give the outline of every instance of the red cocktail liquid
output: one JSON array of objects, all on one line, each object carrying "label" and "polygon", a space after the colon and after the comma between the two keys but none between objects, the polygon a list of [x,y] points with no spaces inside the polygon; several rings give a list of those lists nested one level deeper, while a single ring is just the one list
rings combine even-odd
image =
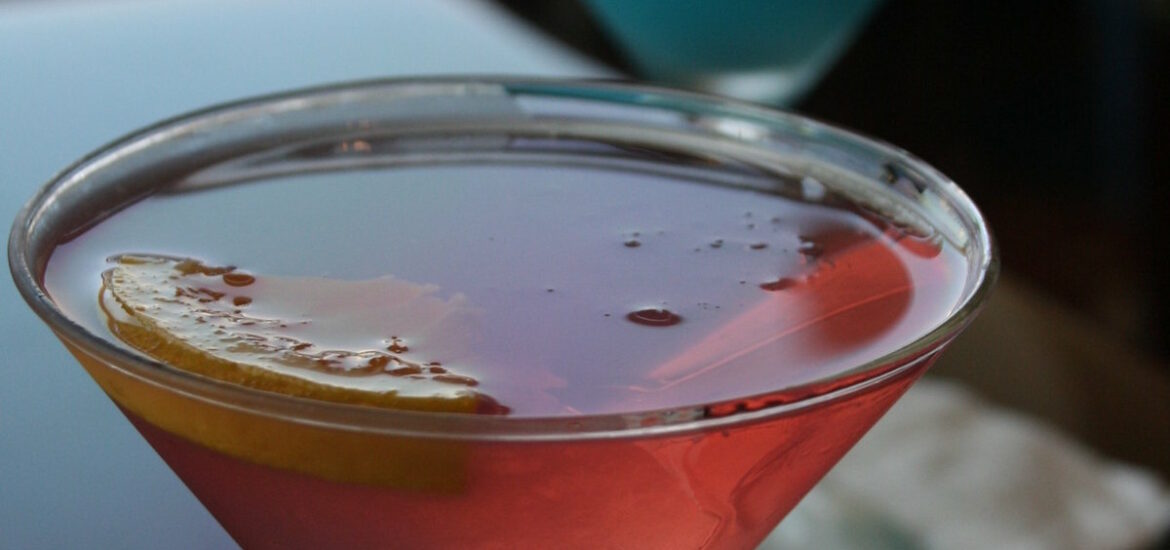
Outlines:
[{"label": "red cocktail liquid", "polygon": [[232,536],[245,548],[643,548],[647,549],[708,548],[754,548],[928,366],[923,364],[876,388],[840,401],[764,422],[684,435],[593,441],[534,443],[463,443],[465,487],[455,492],[432,492],[333,482],[228,456],[159,429],[131,413],[127,416]]},{"label": "red cocktail liquid", "polygon": [[[111,374],[80,350],[73,350],[148,440],[238,542],[249,548],[549,548],[746,548],[758,543],[934,359],[932,355],[854,372],[916,339],[950,315],[964,287],[967,265],[963,254],[934,237],[917,236],[835,199],[811,201],[636,171],[483,163],[327,173],[146,198],[57,248],[47,270],[46,285],[65,310],[100,332],[108,322],[95,307],[108,257],[129,253],[186,258],[235,269],[176,275],[167,295],[192,294],[167,306],[195,308],[190,320],[226,331],[224,336],[190,337],[233,361],[248,362],[232,345],[240,338],[289,343],[284,349],[362,358],[370,379],[444,405],[452,395],[478,395],[500,406],[486,411],[518,418],[563,418],[565,432],[538,439],[379,433],[281,418],[170,393],[133,377]],[[635,425],[608,435],[574,435],[573,419],[616,414]],[[334,384],[327,362],[305,379],[324,388]],[[404,365],[431,365],[442,370],[416,372],[394,380],[389,371]],[[142,352],[185,367],[155,346],[129,341]],[[338,370],[337,388],[358,383]],[[797,402],[805,403],[780,414],[766,414]],[[442,376],[463,377],[444,387]]]}]

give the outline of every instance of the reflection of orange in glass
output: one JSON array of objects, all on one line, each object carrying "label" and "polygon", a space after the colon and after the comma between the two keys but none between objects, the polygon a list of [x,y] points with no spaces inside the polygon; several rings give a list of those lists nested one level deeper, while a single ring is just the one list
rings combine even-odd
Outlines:
[{"label": "reflection of orange in glass", "polygon": [[770,296],[651,372],[650,377],[669,386],[686,383],[711,386],[730,373],[723,368],[753,354],[766,354],[778,364],[794,360],[813,361],[830,357],[844,349],[859,345],[890,329],[903,315],[913,294],[913,283],[905,266],[889,247],[861,233],[838,231],[810,237],[824,250],[817,255],[824,260],[808,267],[803,274],[761,284],[761,288],[770,292]]}]

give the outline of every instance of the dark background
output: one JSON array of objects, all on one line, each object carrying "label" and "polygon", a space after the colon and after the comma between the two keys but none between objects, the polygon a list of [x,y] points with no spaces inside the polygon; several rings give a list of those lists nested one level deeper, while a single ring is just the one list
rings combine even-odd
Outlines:
[{"label": "dark background", "polygon": [[[1170,275],[1166,267],[1170,229],[1161,213],[1170,203],[1166,183],[1170,175],[1170,1],[1097,0],[1006,2],[934,2],[927,0],[888,0],[878,8],[847,52],[812,92],[794,105],[793,109],[894,143],[922,157],[958,182],[983,209],[1000,244],[1005,271],[1126,343],[1160,359],[1163,365],[1170,356]],[[637,79],[640,75],[578,1],[498,0],[501,4],[571,46]]]}]

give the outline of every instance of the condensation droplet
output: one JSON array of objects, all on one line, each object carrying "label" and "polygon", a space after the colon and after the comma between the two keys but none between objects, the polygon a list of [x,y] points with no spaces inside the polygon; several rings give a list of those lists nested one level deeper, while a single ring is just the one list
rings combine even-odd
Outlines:
[{"label": "condensation droplet", "polygon": [[801,180],[802,192],[805,199],[810,201],[817,202],[823,200],[826,194],[826,188],[821,182],[814,178],[807,176]]},{"label": "condensation droplet", "polygon": [[892,184],[896,183],[899,177],[899,173],[895,166],[889,163],[884,163],[882,167],[881,179],[887,183]]}]

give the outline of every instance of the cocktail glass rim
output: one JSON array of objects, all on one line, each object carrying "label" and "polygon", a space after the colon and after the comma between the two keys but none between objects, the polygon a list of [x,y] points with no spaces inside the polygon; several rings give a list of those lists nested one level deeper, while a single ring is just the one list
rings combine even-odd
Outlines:
[{"label": "cocktail glass rim", "polygon": [[[92,152],[53,176],[21,209],[14,222],[8,244],[9,265],[17,288],[36,314],[64,340],[125,374],[190,397],[253,413],[310,425],[403,436],[460,440],[547,441],[645,437],[715,429],[770,419],[839,399],[900,376],[942,348],[971,321],[985,303],[998,273],[999,262],[992,236],[978,208],[957,185],[933,167],[895,146],[810,118],[736,100],[621,81],[492,76],[449,76],[377,79],[318,86],[223,103],[170,118],[123,136]],[[403,411],[343,404],[281,395],[218,381],[175,368],[110,342],[110,338],[93,333],[58,308],[41,281],[52,245],[42,246],[39,255],[31,244],[38,229],[54,220],[56,198],[83,182],[96,170],[108,169],[151,147],[167,147],[169,137],[201,133],[214,144],[215,134],[206,132],[251,117],[263,117],[298,109],[311,109],[384,95],[441,93],[471,95],[496,88],[504,93],[590,101],[636,109],[658,109],[746,123],[748,128],[766,129],[764,138],[792,136],[825,146],[863,150],[915,174],[919,192],[932,191],[964,226],[971,268],[964,293],[949,317],[911,341],[888,354],[813,383],[742,396],[734,401],[768,402],[770,406],[724,415],[705,414],[712,406],[725,405],[727,401],[656,410],[640,410],[578,416],[527,417]],[[882,187],[878,177],[871,177],[873,186]]]}]

